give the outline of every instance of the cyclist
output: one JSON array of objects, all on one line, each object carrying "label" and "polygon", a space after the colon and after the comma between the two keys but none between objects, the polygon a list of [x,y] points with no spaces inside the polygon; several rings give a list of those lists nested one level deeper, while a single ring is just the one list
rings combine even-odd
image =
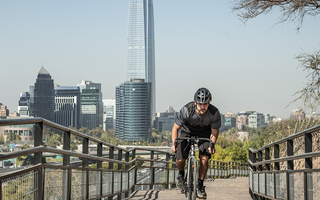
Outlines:
[{"label": "cyclist", "polygon": [[[205,88],[199,88],[194,95],[194,101],[187,104],[182,108],[176,117],[174,125],[172,129],[172,144],[171,151],[176,153],[176,163],[179,170],[177,181],[177,188],[182,189],[184,185],[184,173],[185,161],[188,157],[190,149],[187,140],[178,140],[177,150],[174,144],[175,140],[178,136],[178,131],[181,129],[180,137],[185,137],[196,136],[204,138],[210,138],[215,145],[219,134],[219,129],[221,126],[220,112],[216,107],[210,104],[212,96],[209,90]],[[202,141],[200,140],[198,145],[200,158],[199,176],[197,193],[200,198],[206,198],[205,186],[203,186],[203,182],[208,169],[208,162],[211,157],[211,155],[215,153],[215,149],[211,149],[209,141]]]}]

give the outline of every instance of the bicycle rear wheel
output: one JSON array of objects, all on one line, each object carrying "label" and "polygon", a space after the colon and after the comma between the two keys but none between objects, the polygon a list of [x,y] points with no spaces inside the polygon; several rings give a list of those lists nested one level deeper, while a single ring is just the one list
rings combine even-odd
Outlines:
[{"label": "bicycle rear wheel", "polygon": [[191,157],[189,160],[188,165],[187,186],[188,190],[187,192],[188,200],[195,200],[197,196],[197,191],[196,193],[197,185],[198,185],[197,182],[198,182],[197,177],[197,162],[195,157]]}]

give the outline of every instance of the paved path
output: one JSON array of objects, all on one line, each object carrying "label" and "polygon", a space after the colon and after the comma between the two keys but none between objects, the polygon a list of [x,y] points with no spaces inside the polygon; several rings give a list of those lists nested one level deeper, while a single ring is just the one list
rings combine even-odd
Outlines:
[{"label": "paved path", "polygon": [[[217,179],[213,181],[213,182],[209,180],[204,183],[208,197],[207,200],[211,200],[215,199],[220,200],[252,200],[249,193],[249,183],[247,177],[238,177],[231,179]],[[183,193],[182,195],[179,189],[173,189],[171,190],[164,190],[160,191],[156,190],[151,190],[137,191],[130,196],[127,200],[181,200],[186,199]]]}]

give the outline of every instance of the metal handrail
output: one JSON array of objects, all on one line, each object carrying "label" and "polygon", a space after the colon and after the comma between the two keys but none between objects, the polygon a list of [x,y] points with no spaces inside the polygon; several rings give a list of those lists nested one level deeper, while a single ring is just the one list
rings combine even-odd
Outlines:
[{"label": "metal handrail", "polygon": [[26,150],[23,150],[10,153],[4,153],[1,155],[0,153],[0,161],[21,156],[29,155],[35,153],[43,152],[60,154],[72,156],[76,157],[85,158],[92,160],[108,162],[111,162],[119,164],[131,164],[135,162],[137,160],[135,159],[134,159],[129,162],[121,161],[113,159],[104,158],[102,157],[94,156],[78,153],[71,151],[53,148],[51,147],[40,146],[38,147],[30,148]]},{"label": "metal handrail", "polygon": [[318,131],[320,131],[320,125],[317,125],[317,126],[307,129],[303,131],[286,137],[274,142],[264,146],[260,148],[255,150],[256,149],[249,148],[249,149],[252,153],[256,153],[260,151],[267,149],[265,148],[273,147],[274,145],[283,143],[289,140],[292,140],[300,137],[305,135],[306,134],[312,133]]},{"label": "metal handrail", "polygon": [[[37,181],[38,188],[34,190],[34,198],[39,199],[43,198],[44,194],[44,183],[45,169],[48,168],[67,170],[68,175],[64,175],[67,191],[71,192],[71,170],[79,170],[84,172],[88,178],[88,172],[95,171],[99,172],[102,179],[102,172],[111,172],[112,174],[118,172],[127,172],[127,189],[122,188],[122,176],[121,179],[121,188],[119,192],[113,190],[114,185],[110,194],[106,195],[102,195],[102,189],[100,189],[100,196],[96,198],[102,198],[106,197],[110,200],[116,195],[120,200],[121,193],[128,197],[128,193],[135,190],[135,185],[149,185],[151,189],[155,185],[165,185],[167,189],[171,184],[175,184],[174,179],[169,180],[169,169],[173,172],[173,177],[175,177],[176,169],[176,164],[174,158],[175,153],[155,149],[136,147],[129,149],[122,148],[90,136],[52,122],[42,118],[23,118],[21,119],[10,119],[0,120],[0,126],[4,126],[30,124],[36,124],[34,134],[34,147],[23,150],[6,153],[0,153],[0,161],[23,156],[34,154],[34,165],[27,168],[4,174],[0,174],[0,189],[1,191],[3,181],[12,177],[19,177],[32,171],[37,171],[34,179]],[[241,175],[245,176],[249,175],[245,172],[248,168],[247,164],[232,161],[228,162],[214,161],[210,161],[209,168],[215,170],[207,173],[208,176],[227,178],[227,177],[236,175],[240,170],[244,171]],[[51,127],[64,132],[63,135],[63,149],[58,149],[46,146],[42,146],[43,129],[43,125]],[[42,163],[43,153],[63,154],[63,165],[56,165]],[[150,168],[151,181],[148,183],[137,183],[137,168]],[[83,149],[82,153],[70,151],[71,135],[74,135],[83,138]],[[155,171],[158,167],[167,170],[166,177],[166,182],[162,183],[158,183],[154,182]],[[82,158],[82,167],[70,166],[70,156]],[[97,143],[97,151],[96,155],[90,155],[88,149],[88,140]],[[141,159],[136,158],[135,155],[137,150],[150,152],[150,159],[145,158]],[[166,154],[166,161],[154,160],[154,152]],[[109,158],[102,157],[102,145],[109,147]],[[88,160],[92,160],[97,162],[97,169],[88,168]],[[149,162],[151,166],[135,166],[135,161],[142,161]],[[129,176],[133,169],[135,174],[134,177],[133,186],[129,186]],[[87,199],[89,194],[89,181],[86,177],[86,191]],[[109,169],[102,169],[102,162],[109,162]],[[165,163],[165,166],[154,166],[154,163],[161,163]],[[113,169],[113,163],[118,164],[118,170]],[[114,150],[118,150],[118,156],[114,158]],[[125,170],[122,170],[122,165],[126,165]],[[125,161],[122,161],[123,155],[125,153]],[[128,161],[131,154],[132,160]],[[0,200],[2,199],[2,195],[0,195]],[[169,167],[169,164],[173,165]]]},{"label": "metal handrail", "polygon": [[316,151],[318,152],[313,152],[302,154],[291,156],[284,157],[280,158],[273,159],[271,160],[267,160],[259,162],[255,162],[254,164],[251,160],[248,160],[249,164],[252,166],[256,166],[269,164],[277,162],[277,163],[280,162],[296,160],[306,158],[311,158],[320,156],[320,151]]},{"label": "metal handrail", "polygon": [[115,148],[123,151],[128,152],[129,152],[136,148],[128,150],[109,143],[103,141],[95,138],[89,135],[84,134],[67,127],[65,127],[56,123],[50,121],[43,118],[24,118],[20,119],[6,119],[0,120],[0,126],[20,125],[29,124],[41,123],[41,122],[45,125],[56,129],[61,131],[68,132],[79,137],[89,139],[89,140],[97,143],[101,143],[106,146]]},{"label": "metal handrail", "polygon": [[[303,189],[298,189],[297,192],[304,191],[299,195],[304,196],[304,200],[315,198],[313,195],[314,188],[313,187],[313,180],[312,173],[319,172],[319,169],[313,169],[313,157],[320,157],[320,151],[313,152],[313,145],[320,145],[316,143],[313,144],[313,133],[320,131],[320,125],[319,125],[281,139],[256,150],[249,148],[249,158],[248,162],[250,167],[249,184],[250,182],[249,190],[252,198],[257,199],[261,198],[274,199],[282,199],[284,190],[280,190],[280,184],[285,190],[286,195],[288,199],[292,199],[296,196],[294,174],[303,173]],[[294,155],[294,139],[300,138],[304,139],[300,141],[304,143],[304,153],[298,155]],[[305,163],[304,169],[296,169],[294,160],[304,159]],[[280,144],[284,143],[286,144],[286,154],[284,157],[280,157]],[[286,166],[284,170],[280,169],[280,162],[286,162]],[[271,159],[270,153],[270,148],[273,148],[274,159]],[[278,176],[283,173],[282,178],[285,182],[280,183],[280,178]]]}]

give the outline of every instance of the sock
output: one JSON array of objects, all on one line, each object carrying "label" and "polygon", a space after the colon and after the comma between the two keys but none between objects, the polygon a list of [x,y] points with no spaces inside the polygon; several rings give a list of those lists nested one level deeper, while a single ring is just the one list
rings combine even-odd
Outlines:
[{"label": "sock", "polygon": [[180,171],[179,169],[179,174],[183,176],[184,178],[184,172],[185,174],[184,170]]},{"label": "sock", "polygon": [[202,187],[203,185],[203,180],[199,179],[198,180],[198,187]]}]

